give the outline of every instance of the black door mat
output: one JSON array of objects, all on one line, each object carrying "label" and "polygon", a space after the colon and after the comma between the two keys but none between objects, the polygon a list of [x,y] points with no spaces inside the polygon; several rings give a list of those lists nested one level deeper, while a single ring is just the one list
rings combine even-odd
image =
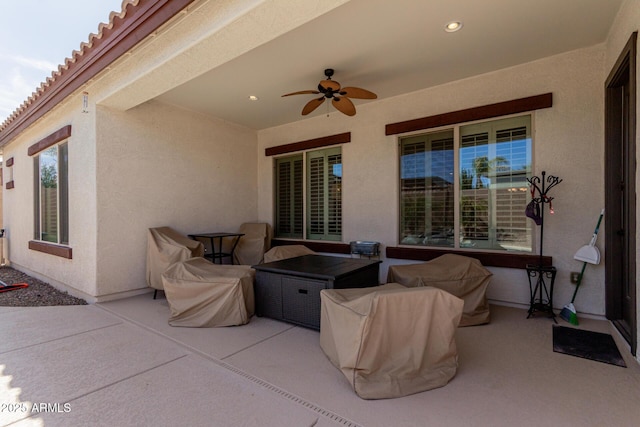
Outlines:
[{"label": "black door mat", "polygon": [[618,366],[627,367],[621,355],[613,338],[610,334],[589,331],[568,327],[553,325],[553,351]]}]

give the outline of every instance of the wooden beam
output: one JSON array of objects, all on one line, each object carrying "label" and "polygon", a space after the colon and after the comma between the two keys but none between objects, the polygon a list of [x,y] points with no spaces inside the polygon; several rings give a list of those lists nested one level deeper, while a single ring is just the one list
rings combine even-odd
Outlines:
[{"label": "wooden beam", "polygon": [[36,143],[32,145],[28,148],[28,155],[32,156],[61,141],[65,140],[71,136],[72,127],[71,125],[67,125],[44,138]]},{"label": "wooden beam", "polygon": [[[528,264],[537,265],[540,263],[540,256],[536,255],[506,253],[486,252],[458,250],[397,247],[386,247],[386,257],[390,258],[411,260],[424,261],[428,261],[445,254],[454,254],[471,257],[477,259],[485,266],[521,269],[525,269]],[[546,256],[542,256],[542,265],[547,266],[552,266],[552,257]]]},{"label": "wooden beam", "polygon": [[65,246],[58,245],[52,244],[36,241],[29,241],[28,245],[29,249],[33,250],[68,259],[72,259],[72,248]]},{"label": "wooden beam", "polygon": [[477,107],[446,113],[390,124],[386,124],[386,136],[427,129],[479,120],[487,119],[552,107],[552,93],[545,94],[523,98]]},{"label": "wooden beam", "polygon": [[324,147],[337,144],[348,143],[351,141],[351,133],[349,132],[339,134],[318,138],[272,147],[265,149],[265,156],[271,156],[312,149]]}]

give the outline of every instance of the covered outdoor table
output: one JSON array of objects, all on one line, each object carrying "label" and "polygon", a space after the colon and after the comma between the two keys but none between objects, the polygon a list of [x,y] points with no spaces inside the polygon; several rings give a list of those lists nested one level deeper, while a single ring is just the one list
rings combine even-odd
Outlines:
[{"label": "covered outdoor table", "polygon": [[454,254],[446,254],[425,263],[404,265],[391,265],[388,270],[387,282],[396,282],[408,287],[433,286],[444,290],[464,300],[464,309],[460,326],[468,326],[490,323],[490,308],[486,297],[486,293],[492,274],[477,259]]},{"label": "covered outdoor table", "polygon": [[345,289],[327,289],[321,291],[321,322],[320,345],[332,364],[341,370],[358,396],[365,399],[376,399],[400,397],[446,385],[455,374],[458,366],[457,349],[454,337],[462,314],[463,301],[447,292],[433,287],[409,288],[393,283],[373,288]]},{"label": "covered outdoor table", "polygon": [[240,325],[248,323],[254,313],[255,303],[253,286],[255,271],[248,266],[218,265],[210,262],[203,258],[194,258],[173,264],[162,276],[166,297],[170,307],[169,325],[174,326],[201,327],[211,327]]}]

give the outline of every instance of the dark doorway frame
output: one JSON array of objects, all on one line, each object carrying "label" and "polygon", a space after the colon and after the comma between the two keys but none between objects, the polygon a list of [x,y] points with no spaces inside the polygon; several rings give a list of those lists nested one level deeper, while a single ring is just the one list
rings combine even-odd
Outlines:
[{"label": "dark doorway frame", "polygon": [[[606,317],[613,323],[630,345],[631,353],[635,356],[637,348],[637,323],[636,242],[636,199],[635,195],[636,165],[636,80],[637,32],[633,32],[605,82],[605,261]],[[625,309],[625,299],[629,300]]]}]

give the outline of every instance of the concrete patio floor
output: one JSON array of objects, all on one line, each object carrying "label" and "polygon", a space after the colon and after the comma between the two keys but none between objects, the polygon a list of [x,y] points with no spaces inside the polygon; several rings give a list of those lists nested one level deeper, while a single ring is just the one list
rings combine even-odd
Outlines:
[{"label": "concrete patio floor", "polygon": [[608,321],[580,318],[580,328],[613,334],[628,367],[624,368],[556,353],[552,349],[552,320],[545,318],[526,319],[525,310],[493,305],[491,324],[459,329],[456,337],[459,353],[459,371],[446,387],[396,399],[369,401],[357,398],[340,371],[333,367],[320,349],[318,332],[269,319],[253,317],[247,326],[220,328],[176,328],[168,325],[169,306],[162,296],[155,300],[147,294],[88,306],[69,306],[20,308],[0,307],[0,426],[320,426],[532,426],[536,425],[591,426],[636,426],[640,417],[640,367]]}]

